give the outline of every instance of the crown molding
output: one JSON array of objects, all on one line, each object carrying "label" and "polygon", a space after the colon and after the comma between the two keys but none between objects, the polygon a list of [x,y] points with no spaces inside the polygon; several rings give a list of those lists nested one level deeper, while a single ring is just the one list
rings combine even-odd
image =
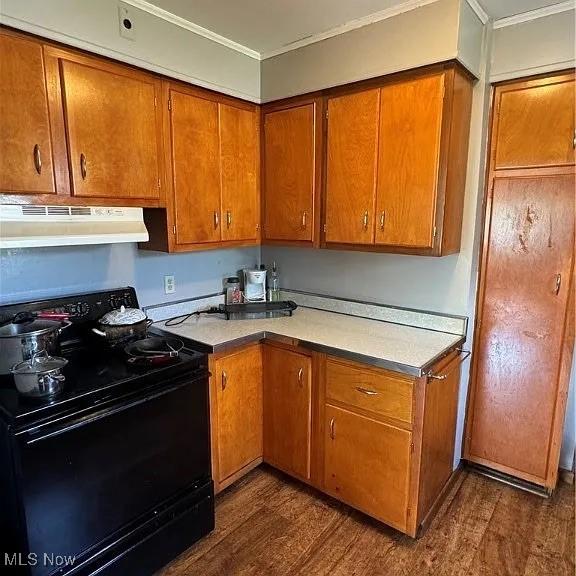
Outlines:
[{"label": "crown molding", "polygon": [[483,25],[487,24],[490,19],[489,15],[486,12],[477,0],[466,0],[468,4],[478,17]]},{"label": "crown molding", "polygon": [[372,24],[438,1],[439,0],[409,0],[401,4],[389,8],[348,22],[320,33],[309,36],[288,44],[275,50],[261,53],[260,58],[264,60],[314,43]]},{"label": "crown molding", "polygon": [[257,60],[261,60],[261,55],[256,51],[187,20],[154,5],[144,0],[122,0],[123,2],[177,26],[185,29],[210,40]]},{"label": "crown molding", "polygon": [[230,88],[226,86],[204,80],[195,76],[184,73],[166,66],[157,65],[119,50],[113,50],[99,44],[88,41],[19,19],[0,13],[0,22],[4,25],[73,47],[106,57],[159,74],[173,78],[238,98],[260,104],[261,98],[252,94]]},{"label": "crown molding", "polygon": [[508,17],[499,19],[494,21],[493,28],[496,29],[510,26],[534,20],[551,15],[575,9],[576,7],[576,0],[569,0],[567,1],[533,10]]}]

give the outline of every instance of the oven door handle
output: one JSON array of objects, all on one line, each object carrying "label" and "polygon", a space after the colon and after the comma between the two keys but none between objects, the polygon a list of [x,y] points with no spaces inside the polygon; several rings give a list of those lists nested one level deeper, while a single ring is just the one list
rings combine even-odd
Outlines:
[{"label": "oven door handle", "polygon": [[[92,423],[137,406],[166,395],[179,389],[189,384],[189,380],[167,388],[153,395],[123,403],[115,406],[113,405],[90,415],[87,415],[65,423],[65,425],[45,429],[45,433],[40,436],[35,436],[25,441],[27,445],[31,445]],[[33,436],[33,429],[22,432],[29,436]]]}]

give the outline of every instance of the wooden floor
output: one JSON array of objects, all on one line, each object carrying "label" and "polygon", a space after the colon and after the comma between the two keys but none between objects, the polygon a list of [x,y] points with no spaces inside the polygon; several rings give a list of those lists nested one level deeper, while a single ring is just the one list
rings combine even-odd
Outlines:
[{"label": "wooden floor", "polygon": [[463,481],[456,484],[429,528],[418,540],[413,540],[269,468],[260,467],[217,497],[216,528],[213,533],[189,549],[160,572],[161,576],[258,575],[404,576],[477,575],[575,576],[575,547],[574,487],[561,482],[552,499],[546,500],[467,471],[462,474]]}]

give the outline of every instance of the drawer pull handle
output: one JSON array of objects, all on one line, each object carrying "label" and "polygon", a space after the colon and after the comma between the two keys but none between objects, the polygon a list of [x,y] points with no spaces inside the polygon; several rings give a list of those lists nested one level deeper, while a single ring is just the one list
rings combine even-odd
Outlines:
[{"label": "drawer pull handle", "polygon": [[232,216],[231,211],[227,211],[226,216],[227,224],[227,228],[230,228],[232,223]]},{"label": "drawer pull handle", "polygon": [[382,230],[383,232],[385,225],[385,211],[382,211],[380,215],[380,230]]},{"label": "drawer pull handle", "polygon": [[303,368],[300,368],[298,372],[298,382],[301,387],[303,386]]},{"label": "drawer pull handle", "polygon": [[221,380],[221,386],[223,391],[224,391],[227,385],[227,374],[224,370],[222,373]]},{"label": "drawer pull handle", "polygon": [[368,211],[365,211],[363,218],[363,226],[364,230],[367,230],[368,228]]},{"label": "drawer pull handle", "polygon": [[461,357],[459,363],[447,372],[441,375],[435,375],[430,371],[424,374],[429,378],[436,380],[443,380],[447,379],[449,375],[453,372],[454,369],[458,366],[467,358],[471,355],[471,352],[460,349],[456,350],[456,351],[463,355]]},{"label": "drawer pull handle", "polygon": [[356,387],[356,390],[361,393],[366,395],[371,396],[378,395],[378,393],[377,391],[361,387]]},{"label": "drawer pull handle", "polygon": [[307,226],[307,212],[305,211],[303,211],[302,216],[302,222],[301,220],[302,225],[302,229],[304,229],[305,230]]},{"label": "drawer pull handle", "polygon": [[219,224],[219,215],[217,211],[214,211],[213,215],[214,221],[214,229],[218,228]]},{"label": "drawer pull handle", "polygon": [[86,156],[82,153],[81,152],[80,159],[80,164],[81,176],[83,180],[85,180],[87,175],[87,169]]},{"label": "drawer pull handle", "polygon": [[330,437],[333,441],[335,438],[335,421],[333,417],[330,421]]}]

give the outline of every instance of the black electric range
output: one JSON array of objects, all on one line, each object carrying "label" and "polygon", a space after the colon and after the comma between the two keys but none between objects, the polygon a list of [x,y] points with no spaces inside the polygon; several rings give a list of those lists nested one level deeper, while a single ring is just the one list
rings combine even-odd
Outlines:
[{"label": "black electric range", "polygon": [[1,549],[0,564],[2,572],[38,576],[58,574],[144,576],[154,572],[214,527],[213,483],[211,478],[207,355],[184,348],[177,359],[165,365],[131,366],[122,350],[109,349],[91,335],[91,328],[100,316],[119,305],[138,306],[134,289],[123,289],[0,307],[0,321],[19,311],[65,311],[71,313],[72,328],[66,330],[61,353],[69,361],[63,372],[66,378],[64,392],[49,402],[30,401],[17,395],[11,375],[0,380],[0,507]]}]

